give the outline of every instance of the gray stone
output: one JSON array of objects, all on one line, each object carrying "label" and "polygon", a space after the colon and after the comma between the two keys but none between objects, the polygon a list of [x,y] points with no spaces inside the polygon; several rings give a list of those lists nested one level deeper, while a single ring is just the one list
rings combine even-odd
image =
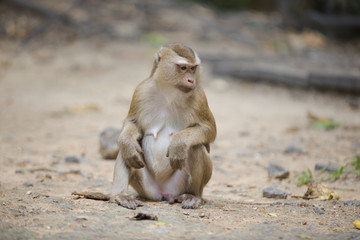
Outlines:
[{"label": "gray stone", "polygon": [[79,164],[79,163],[83,162],[83,158],[76,156],[68,156],[65,158],[65,162],[68,163],[75,163]]},{"label": "gray stone", "polygon": [[284,151],[285,154],[305,154],[309,152],[305,149],[301,147],[294,145],[290,145],[286,147]]},{"label": "gray stone", "polygon": [[14,172],[17,174],[23,174],[26,172],[22,169],[19,169]]},{"label": "gray stone", "polygon": [[286,199],[288,194],[284,191],[280,190],[275,187],[268,187],[264,189],[263,190],[263,197],[269,198],[282,199]]},{"label": "gray stone", "polygon": [[278,165],[274,163],[270,163],[267,168],[269,177],[279,179],[284,179],[289,177],[289,170],[286,169],[281,166]]},{"label": "gray stone", "polygon": [[320,214],[324,214],[325,213],[325,209],[323,207],[319,206],[314,206],[313,209],[315,213]]},{"label": "gray stone", "polygon": [[110,127],[107,128],[101,132],[100,137],[100,152],[101,156],[105,159],[116,159],[117,156],[119,151],[118,142],[117,144],[121,131],[121,129]]},{"label": "gray stone", "polygon": [[316,163],[315,166],[315,170],[318,171],[323,171],[321,170],[328,172],[333,173],[331,172],[336,172],[338,170],[339,166],[334,165],[336,164],[330,163],[325,164],[323,163]]},{"label": "gray stone", "polygon": [[353,200],[349,200],[345,202],[344,205],[347,206],[353,206],[360,207],[360,201]]}]

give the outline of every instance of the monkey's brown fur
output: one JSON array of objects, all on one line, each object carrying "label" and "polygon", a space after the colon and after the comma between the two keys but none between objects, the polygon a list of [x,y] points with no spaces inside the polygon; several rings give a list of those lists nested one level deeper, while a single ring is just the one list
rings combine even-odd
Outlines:
[{"label": "monkey's brown fur", "polygon": [[150,77],[139,84],[135,90],[127,117],[124,122],[122,132],[119,138],[120,151],[115,165],[113,185],[111,195],[113,200],[124,207],[133,209],[143,204],[126,194],[129,183],[136,190],[141,197],[152,200],[167,200],[171,203],[181,202],[183,208],[197,208],[201,203],[201,198],[204,187],[210,179],[212,174],[212,164],[208,154],[209,144],[215,140],[216,134],[216,126],[214,118],[209,108],[205,94],[201,86],[201,77],[200,60],[195,52],[191,48],[178,44],[172,44],[161,47],[156,54],[153,68]]}]

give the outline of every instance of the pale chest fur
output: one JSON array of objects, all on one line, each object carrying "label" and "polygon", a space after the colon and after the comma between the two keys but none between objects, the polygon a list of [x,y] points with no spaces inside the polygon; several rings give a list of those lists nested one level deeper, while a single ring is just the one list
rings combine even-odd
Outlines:
[{"label": "pale chest fur", "polygon": [[172,137],[178,132],[191,125],[193,121],[192,114],[182,109],[183,105],[176,101],[176,95],[172,95],[166,96],[158,94],[153,96],[150,91],[149,93],[142,95],[147,97],[142,100],[142,106],[138,118],[138,122],[143,132],[142,146],[144,153],[146,163],[150,171],[153,172],[156,177],[162,179],[170,177],[173,172],[170,166],[169,161],[166,155],[167,150]]}]

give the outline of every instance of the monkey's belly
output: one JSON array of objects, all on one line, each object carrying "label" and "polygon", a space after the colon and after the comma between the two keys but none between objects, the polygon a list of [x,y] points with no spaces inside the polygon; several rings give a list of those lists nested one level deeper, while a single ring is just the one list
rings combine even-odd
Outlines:
[{"label": "monkey's belly", "polygon": [[173,171],[170,165],[169,159],[166,156],[168,148],[172,135],[168,134],[167,131],[161,131],[154,136],[146,133],[142,141],[142,147],[144,152],[144,156],[146,164],[146,166],[157,182],[163,182],[173,174]]}]

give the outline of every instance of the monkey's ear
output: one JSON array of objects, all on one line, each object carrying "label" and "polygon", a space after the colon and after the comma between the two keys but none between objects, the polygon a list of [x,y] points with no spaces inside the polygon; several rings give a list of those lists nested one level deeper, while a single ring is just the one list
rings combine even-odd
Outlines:
[{"label": "monkey's ear", "polygon": [[155,54],[154,57],[156,64],[160,62],[162,55],[161,53],[162,49],[161,47]]},{"label": "monkey's ear", "polygon": [[204,144],[204,145],[208,153],[210,153],[210,145],[211,144],[208,143]]}]

